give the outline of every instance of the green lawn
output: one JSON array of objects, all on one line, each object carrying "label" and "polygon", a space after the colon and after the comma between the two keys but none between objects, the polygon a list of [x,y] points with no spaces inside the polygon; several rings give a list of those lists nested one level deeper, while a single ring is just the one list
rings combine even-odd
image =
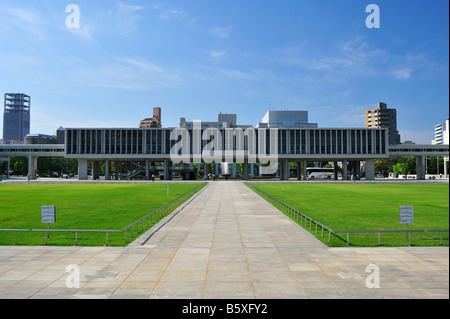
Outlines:
[{"label": "green lawn", "polygon": [[[348,184],[323,183],[319,184],[302,183],[290,184],[265,184],[253,184],[258,188],[272,195],[295,208],[306,215],[326,225],[335,230],[405,230],[405,225],[399,223],[399,206],[414,206],[414,224],[408,225],[408,229],[424,230],[439,229],[449,229],[449,185],[423,184],[364,184],[360,183]],[[412,246],[436,246],[440,244],[440,233],[412,233]],[[356,246],[378,246],[378,234],[350,234],[350,244]],[[387,234],[381,233],[381,246],[409,246],[409,241],[405,239],[405,234]],[[328,243],[328,234],[322,240],[320,230],[318,238],[330,246],[347,246],[347,234],[333,234],[331,243]],[[443,245],[449,246],[449,234],[444,232]],[[315,233],[314,225],[311,233]]]},{"label": "green lawn", "polygon": [[[200,185],[199,183],[172,183],[169,187],[169,195],[167,184],[154,183],[156,184],[68,184],[16,185],[0,184],[0,229],[47,229],[47,224],[41,224],[41,205],[56,205],[56,223],[50,225],[50,229],[74,229],[119,230]],[[78,233],[78,246],[100,246],[105,245],[106,237],[104,233],[99,234],[89,233]],[[18,245],[44,245],[45,233],[29,232],[31,233],[18,233]],[[48,244],[61,246],[74,245],[75,233],[51,233]],[[115,234],[109,233],[109,246],[125,246],[125,241],[124,233]],[[0,232],[0,245],[14,245],[15,234],[8,232]],[[129,231],[127,235],[130,240],[131,235]]]}]

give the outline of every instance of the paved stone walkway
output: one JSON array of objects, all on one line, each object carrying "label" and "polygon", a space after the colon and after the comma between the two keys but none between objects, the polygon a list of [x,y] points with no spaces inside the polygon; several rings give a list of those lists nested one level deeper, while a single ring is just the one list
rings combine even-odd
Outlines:
[{"label": "paved stone walkway", "polygon": [[[189,202],[125,248],[103,247],[88,248],[76,247],[0,247],[0,298],[148,298],[181,299],[286,298],[449,298],[449,251],[448,247],[419,248],[328,248],[286,217],[249,189],[241,182],[211,182],[209,186]],[[78,266],[80,271],[80,288],[68,288],[66,282],[69,277],[66,267],[73,264]],[[366,267],[373,264],[380,269],[380,288],[367,288],[366,279],[373,272],[366,272]]]}]

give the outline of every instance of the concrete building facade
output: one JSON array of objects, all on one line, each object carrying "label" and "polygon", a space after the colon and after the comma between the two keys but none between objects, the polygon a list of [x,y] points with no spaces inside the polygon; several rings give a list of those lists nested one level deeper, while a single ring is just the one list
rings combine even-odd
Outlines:
[{"label": "concrete building facade", "polygon": [[[306,161],[325,161],[342,162],[345,171],[349,162],[366,161],[366,179],[374,179],[374,159],[388,157],[389,147],[387,129],[350,129],[325,128],[321,129],[277,129],[277,140],[275,153],[280,164],[280,178],[284,180],[288,179],[288,168],[289,162],[303,162],[302,168],[306,169]],[[170,176],[172,156],[171,151],[177,140],[171,140],[172,129],[129,129],[113,128],[109,129],[66,129],[65,157],[79,160],[79,175],[81,179],[87,178],[87,161],[95,162],[128,161],[163,162],[166,170],[164,176]],[[260,143],[253,149],[249,149],[249,144],[247,140],[244,144],[244,161],[239,161],[236,155],[232,160],[224,155],[228,151],[237,152],[237,144],[234,139],[232,143],[220,142],[222,152],[220,156],[216,156],[214,162],[218,164],[225,162],[235,162],[244,163],[243,179],[248,179],[248,164],[257,162],[250,157],[251,152],[259,153]],[[256,140],[269,132],[265,129],[252,129],[255,133]],[[192,130],[188,130],[190,140],[189,145],[194,145],[193,134]],[[228,135],[226,129],[218,129],[222,138]],[[198,162],[192,154],[186,162]],[[267,137],[265,148],[270,151],[269,139]],[[202,148],[211,141],[203,140]],[[200,133],[202,137],[206,129],[202,129]],[[191,149],[191,154],[196,152]],[[306,172],[302,175],[306,177]]]}]

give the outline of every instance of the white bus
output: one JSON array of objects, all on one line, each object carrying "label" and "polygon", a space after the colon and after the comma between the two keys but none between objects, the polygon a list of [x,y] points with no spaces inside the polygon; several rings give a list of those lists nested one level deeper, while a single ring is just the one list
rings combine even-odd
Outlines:
[{"label": "white bus", "polygon": [[334,168],[322,168],[310,167],[312,168],[307,168],[306,173],[307,171],[307,178],[308,180],[321,179],[334,179]]}]

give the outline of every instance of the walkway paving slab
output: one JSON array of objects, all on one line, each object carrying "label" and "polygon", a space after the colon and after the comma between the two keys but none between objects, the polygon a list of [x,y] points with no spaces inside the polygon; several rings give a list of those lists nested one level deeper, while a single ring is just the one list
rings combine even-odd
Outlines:
[{"label": "walkway paving slab", "polygon": [[[358,299],[449,298],[449,247],[355,248],[329,248],[253,192],[241,182],[227,181],[213,182],[185,205],[181,206],[157,225],[143,234],[127,247],[0,247],[0,298],[7,299],[17,298],[96,299],[110,298],[117,299],[304,299]],[[366,286],[366,280],[371,273],[366,268],[370,265],[376,265],[380,271],[380,287],[371,289]],[[80,287],[68,288],[67,283],[73,273],[65,271],[68,265],[79,266]]]}]

